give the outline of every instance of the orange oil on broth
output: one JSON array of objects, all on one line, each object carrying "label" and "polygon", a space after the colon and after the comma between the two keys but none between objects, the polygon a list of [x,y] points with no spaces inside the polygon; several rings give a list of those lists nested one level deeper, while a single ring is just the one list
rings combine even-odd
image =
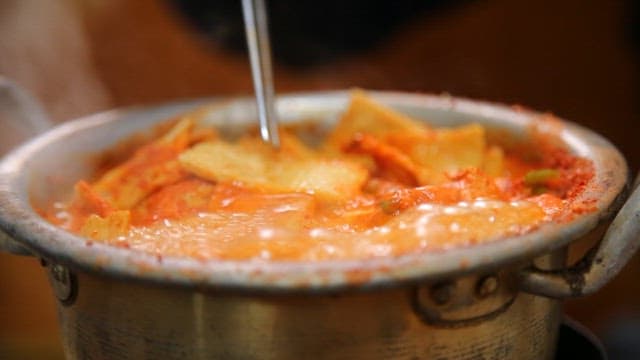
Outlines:
[{"label": "orange oil on broth", "polygon": [[584,211],[590,211],[589,205],[578,200],[594,174],[592,163],[550,143],[540,141],[526,151],[510,152],[485,142],[484,128],[473,124],[454,129],[434,129],[373,102],[360,93],[354,93],[353,100],[333,131],[319,148],[309,148],[284,128],[281,149],[277,152],[262,143],[256,133],[246,136],[233,143],[224,141],[214,130],[194,128],[193,114],[186,114],[164,135],[137,150],[121,164],[105,171],[95,182],[78,181],[72,201],[56,203],[41,212],[51,222],[95,241],[164,256],[186,256],[203,259],[319,261],[333,259],[363,259],[429,251],[442,251],[527,233],[548,222],[563,222]]},{"label": "orange oil on broth", "polygon": [[511,202],[478,200],[470,203],[463,202],[453,205],[421,205],[395,217],[386,224],[362,231],[352,224],[324,223],[307,219],[300,212],[297,204],[261,208],[252,214],[227,211],[212,212],[202,212],[177,220],[164,219],[147,226],[133,228],[126,235],[116,239],[115,243],[122,242],[135,249],[166,255],[184,255],[200,258],[286,260],[313,260],[365,258],[397,255],[415,251],[438,250],[473,244],[522,233],[533,229],[545,220],[546,215],[542,208],[528,201],[517,201]]}]

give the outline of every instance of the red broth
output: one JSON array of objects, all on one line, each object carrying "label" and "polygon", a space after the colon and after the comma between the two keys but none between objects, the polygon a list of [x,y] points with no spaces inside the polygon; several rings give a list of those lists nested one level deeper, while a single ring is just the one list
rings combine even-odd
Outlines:
[{"label": "red broth", "polygon": [[163,256],[186,256],[202,259],[245,259],[311,261],[334,259],[362,259],[428,251],[440,251],[528,233],[546,223],[567,221],[577,214],[592,210],[586,202],[576,200],[594,175],[591,161],[574,156],[561,147],[542,141],[518,150],[503,149],[486,141],[483,127],[477,125],[448,129],[435,129],[374,103],[358,92],[337,126],[319,148],[308,147],[291,133],[283,129],[283,147],[278,151],[268,148],[254,133],[230,143],[211,130],[198,129],[188,113],[165,135],[137,149],[133,155],[92,182],[79,180],[73,200],[54,204],[43,213],[52,223],[97,241]]}]

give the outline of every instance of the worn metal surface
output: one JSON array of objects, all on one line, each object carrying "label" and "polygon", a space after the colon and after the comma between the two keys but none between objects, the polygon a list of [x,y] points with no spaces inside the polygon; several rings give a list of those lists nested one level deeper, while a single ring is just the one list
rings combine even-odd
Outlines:
[{"label": "worn metal surface", "polygon": [[[332,261],[312,263],[291,262],[217,261],[200,261],[188,258],[165,258],[96,243],[89,245],[86,240],[55,227],[38,216],[31,205],[48,203],[54,197],[68,193],[76,180],[89,175],[93,169],[92,156],[114,145],[121,139],[144,130],[165,119],[200,105],[203,101],[188,102],[122,112],[115,111],[96,115],[62,125],[33,140],[11,153],[0,162],[0,228],[27,248],[41,256],[72,269],[100,273],[121,278],[190,286],[222,288],[253,292],[293,292],[320,293],[345,289],[368,289],[401,286],[408,283],[430,281],[478,272],[489,272],[505,265],[520,262],[562,247],[582,236],[611,215],[628,177],[624,159],[612,145],[597,134],[569,122],[561,123],[536,113],[516,108],[448,97],[398,93],[371,92],[375,99],[417,118],[426,119],[436,125],[457,125],[470,122],[480,122],[490,129],[497,128],[507,130],[516,136],[524,136],[535,122],[538,132],[556,135],[578,155],[593,159],[596,175],[584,196],[593,198],[596,211],[581,216],[566,224],[549,224],[531,233],[471,247],[452,249],[445,252],[410,254],[393,258],[383,258],[364,261]],[[329,125],[345,107],[348,100],[346,91],[286,96],[278,100],[278,110],[284,123],[302,119],[316,119]],[[206,117],[208,122],[229,128],[254,123],[255,109],[248,98],[219,103]]]},{"label": "worn metal surface", "polygon": [[453,327],[429,324],[415,313],[411,303],[414,287],[376,291],[368,293],[349,292],[331,295],[281,295],[249,296],[212,290],[194,291],[127,282],[85,274],[78,274],[79,292],[74,305],[58,307],[65,353],[69,359],[303,359],[439,359],[460,360],[483,359],[543,360],[553,358],[560,318],[558,301],[521,293],[510,306],[497,315],[469,325]]},{"label": "worn metal surface", "polygon": [[518,292],[517,270],[509,269],[498,273],[470,275],[462,278],[446,280],[425,286],[421,285],[415,287],[411,295],[411,302],[415,314],[427,324],[442,327],[452,328],[469,326],[481,323],[500,315],[508,309],[515,300]]},{"label": "worn metal surface", "polygon": [[[625,161],[613,146],[599,136],[569,123],[539,122],[539,131],[557,135],[577,154],[594,160],[597,176],[585,195],[595,198],[596,211],[567,224],[552,224],[526,235],[440,253],[412,254],[395,258],[310,263],[278,262],[199,261],[185,258],[164,258],[94,243],[63,231],[41,219],[31,206],[46,203],[69,192],[76,180],[93,172],[93,155],[171,116],[193,108],[203,102],[191,102],[137,110],[99,114],[60,126],[19,148],[0,162],[0,228],[31,252],[48,260],[51,283],[57,298],[66,355],[73,359],[172,359],[185,358],[260,359],[341,358],[390,359],[551,359],[560,322],[558,301],[519,292],[518,273],[539,255],[553,253],[535,261],[538,267],[549,270],[563,268],[565,246],[588,232],[614,212],[627,178]],[[375,99],[438,125],[455,125],[474,121],[523,135],[541,115],[507,107],[451,98],[393,93],[374,93]],[[278,105],[284,121],[317,118],[329,124],[348,102],[344,92],[285,97]],[[227,102],[210,112],[207,121],[232,127],[252,123],[256,113],[247,99]],[[619,249],[635,250],[633,242]],[[622,226],[633,234],[638,228]],[[636,241],[630,235],[621,239]]]},{"label": "worn metal surface", "polygon": [[623,267],[635,253],[640,245],[640,188],[636,187],[607,230],[603,238],[597,246],[586,254],[582,260],[570,268],[552,271],[545,271],[533,267],[522,271],[520,275],[521,289],[529,293],[556,298],[562,298],[577,297],[591,294],[597,291],[618,274]]},{"label": "worn metal surface", "polygon": [[[546,360],[554,356],[561,316],[559,301],[521,293],[511,282],[517,275],[518,269],[504,269],[498,274],[479,274],[443,280],[452,286],[450,294],[433,304],[429,298],[416,309],[415,296],[423,289],[432,294],[444,283],[428,283],[370,292],[344,292],[332,294],[293,294],[269,295],[241,294],[213,289],[196,290],[122,281],[109,277],[81,273],[77,275],[77,295],[72,303],[61,301],[58,307],[64,350],[69,359],[337,359],[437,359],[460,360],[490,359],[495,360]],[[566,257],[562,250],[535,260],[539,267],[547,269],[562,267]],[[440,319],[453,315],[462,317],[443,322],[424,317],[425,306],[439,315]],[[507,304],[501,311],[495,312],[495,303]]]}]

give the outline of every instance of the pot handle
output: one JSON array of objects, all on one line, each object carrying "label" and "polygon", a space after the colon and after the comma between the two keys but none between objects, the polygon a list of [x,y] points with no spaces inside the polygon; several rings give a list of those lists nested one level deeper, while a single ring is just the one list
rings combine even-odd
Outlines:
[{"label": "pot handle", "polygon": [[[0,76],[0,125],[3,129],[0,133],[0,156],[4,154],[20,143],[48,129],[52,126],[40,104],[29,93],[7,78]],[[0,250],[19,255],[28,255],[29,251],[0,229]]]},{"label": "pot handle", "polygon": [[635,189],[616,216],[598,245],[587,252],[583,258],[570,268],[548,271],[538,269],[534,267],[526,269],[520,273],[521,289],[526,292],[547,297],[561,299],[589,295],[597,291],[617,275],[640,247],[640,185],[640,174],[633,185]]},{"label": "pot handle", "polygon": [[0,252],[7,252],[16,255],[21,255],[25,256],[29,255],[33,255],[31,252],[4,232],[4,231],[0,230]]}]

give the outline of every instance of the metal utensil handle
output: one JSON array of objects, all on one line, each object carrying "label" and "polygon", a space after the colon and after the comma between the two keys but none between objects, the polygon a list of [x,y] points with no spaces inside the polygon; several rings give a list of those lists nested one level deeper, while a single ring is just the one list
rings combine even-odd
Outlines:
[{"label": "metal utensil handle", "polygon": [[[545,271],[534,268],[525,269],[521,274],[521,290],[534,294],[554,298],[569,298],[588,295],[597,291],[617,275],[640,247],[640,187],[635,186],[635,190],[627,200],[607,230],[602,240],[572,267],[566,269],[551,271]],[[637,177],[636,184],[640,181],[640,176]]]},{"label": "metal utensil handle", "polygon": [[274,103],[275,99],[273,82],[271,58],[271,49],[269,40],[266,8],[264,0],[244,0],[242,1],[246,35],[249,51],[250,60],[256,98],[257,102],[261,136],[264,141],[270,143],[274,148],[278,148],[280,143],[278,131],[278,121]]},{"label": "metal utensil handle", "polygon": [[[0,76],[0,125],[3,128],[2,141],[0,141],[0,154],[3,154],[19,143],[50,128],[51,124],[39,103],[27,92],[11,81],[4,77]],[[0,250],[19,255],[30,255],[29,251],[23,246],[14,240],[7,234],[0,230]]]}]

